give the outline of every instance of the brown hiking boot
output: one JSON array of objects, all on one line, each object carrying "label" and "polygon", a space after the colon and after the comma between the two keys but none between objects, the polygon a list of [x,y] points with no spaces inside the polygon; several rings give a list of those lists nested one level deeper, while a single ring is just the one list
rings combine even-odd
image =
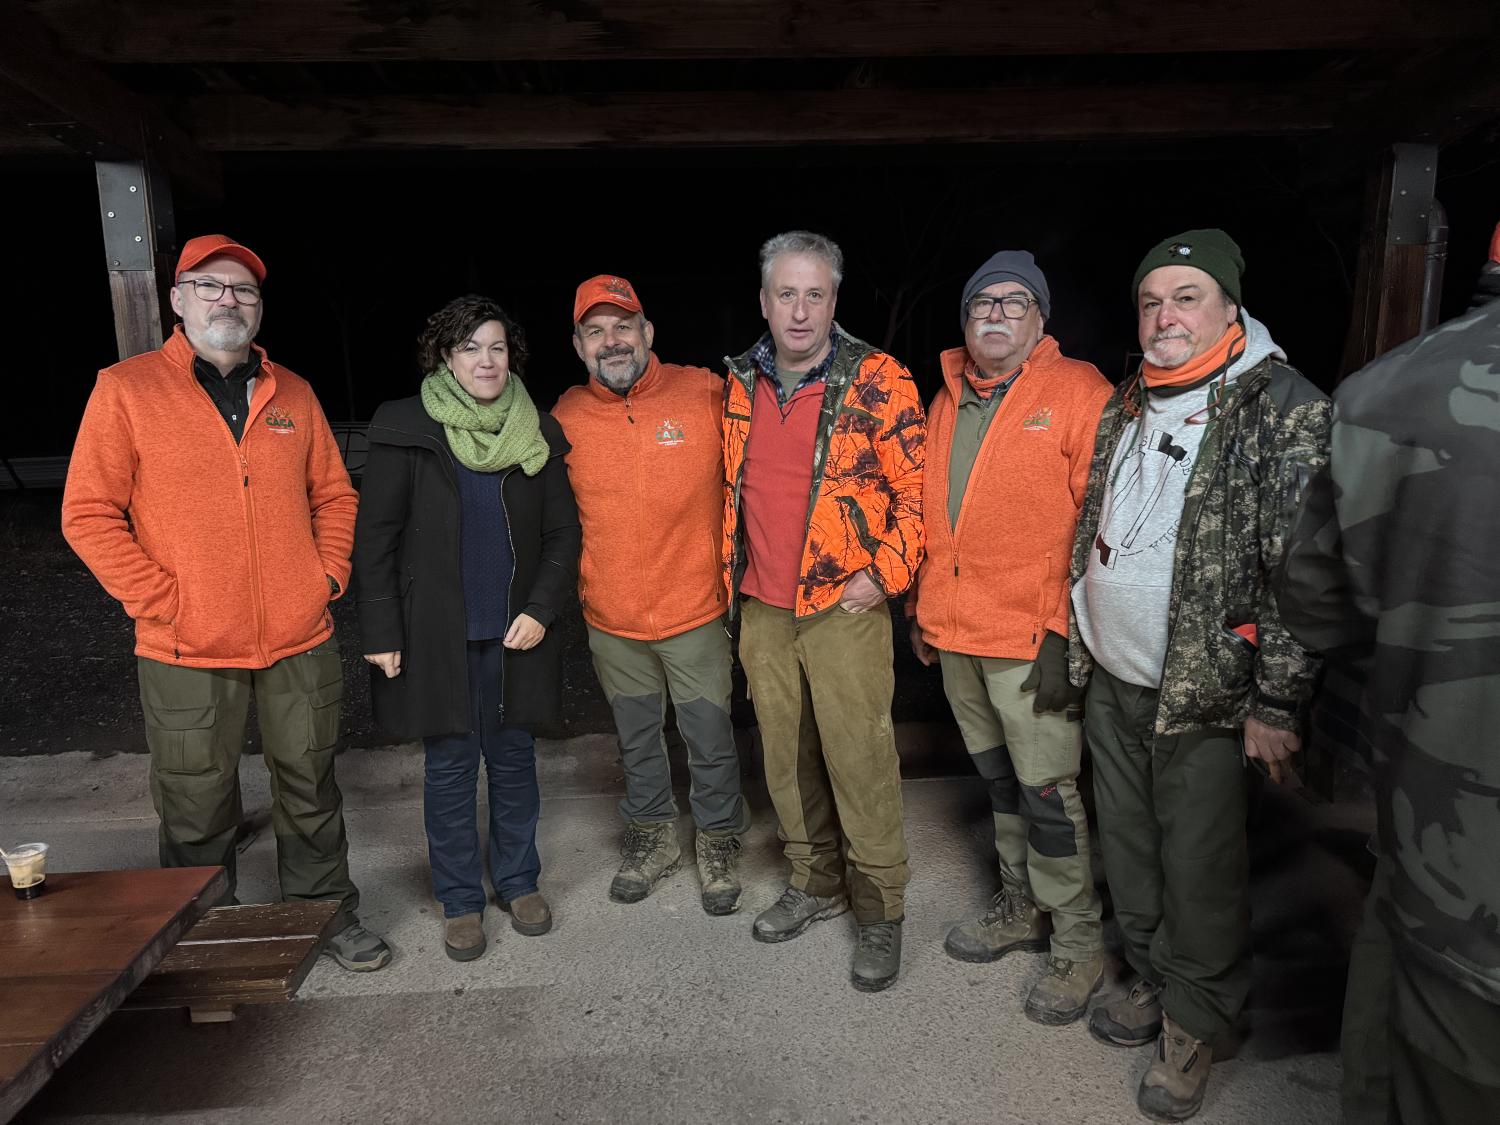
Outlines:
[{"label": "brown hiking boot", "polygon": [[634,903],[646,898],[659,880],[677,869],[681,856],[675,822],[650,822],[630,821],[627,826],[621,848],[621,865],[610,886],[609,897],[617,902]]},{"label": "brown hiking boot", "polygon": [[727,915],[737,910],[740,904],[741,886],[738,869],[742,845],[737,833],[698,831],[695,844],[696,859],[701,881],[701,901],[706,912],[712,915]]},{"label": "brown hiking boot", "polygon": [[986,913],[976,920],[964,922],[952,928],[946,937],[944,949],[953,958],[972,963],[990,963],[1014,950],[1033,951],[1046,951],[1051,930],[1050,918],[1023,893],[1003,887],[993,898]]},{"label": "brown hiking boot", "polygon": [[1193,1038],[1164,1014],[1154,1060],[1142,1079],[1137,1098],[1139,1110],[1153,1120],[1161,1122],[1180,1122],[1197,1114],[1203,1099],[1212,1060],[1212,1047]]},{"label": "brown hiking boot", "polygon": [[1104,965],[1102,953],[1083,961],[1075,961],[1053,956],[1048,958],[1047,970],[1030,992],[1025,1003],[1025,1015],[1035,1022],[1051,1026],[1064,1025],[1077,1020],[1086,1012],[1089,999],[1098,988],[1103,978]]},{"label": "brown hiking boot", "polygon": [[548,933],[552,926],[552,917],[548,903],[540,892],[533,892],[509,901],[501,900],[500,904],[502,909],[510,914],[512,928],[517,932],[527,936],[539,936]]},{"label": "brown hiking boot", "polygon": [[1160,1001],[1160,987],[1144,977],[1138,977],[1126,996],[1119,997],[1095,1007],[1090,1014],[1088,1025],[1090,1032],[1098,1039],[1111,1045],[1130,1048],[1146,1045],[1158,1037],[1162,1024],[1162,1009]]},{"label": "brown hiking boot", "polygon": [[482,927],[482,917],[480,913],[471,913],[444,920],[444,945],[447,956],[456,961],[471,961],[483,954],[487,943]]}]

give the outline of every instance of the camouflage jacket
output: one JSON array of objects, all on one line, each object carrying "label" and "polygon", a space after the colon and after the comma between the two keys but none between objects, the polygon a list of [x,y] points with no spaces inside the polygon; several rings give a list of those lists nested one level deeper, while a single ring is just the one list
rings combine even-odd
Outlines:
[{"label": "camouflage jacket", "polygon": [[[1159,737],[1210,727],[1234,727],[1253,717],[1273,727],[1294,730],[1303,722],[1320,661],[1284,631],[1269,585],[1305,486],[1326,460],[1331,408],[1328,399],[1292,367],[1269,356],[1227,385],[1216,417],[1210,422],[1188,482],[1175,544],[1169,631],[1155,729]],[[1119,442],[1133,431],[1146,393],[1137,379],[1117,388],[1104,408],[1073,552],[1071,578],[1074,586],[1083,580],[1099,524],[1112,460]],[[1076,686],[1085,685],[1094,663],[1080,636],[1076,612],[1070,612],[1070,675]],[[1258,648],[1225,627],[1243,622],[1257,625]]]},{"label": "camouflage jacket", "polygon": [[1401,948],[1492,1004],[1500,1001],[1500,697],[1500,302],[1444,325],[1377,360],[1342,384],[1336,396],[1330,465],[1313,480],[1276,586],[1285,626],[1306,644],[1357,663],[1365,682],[1358,731],[1374,765],[1381,849],[1393,867],[1390,887],[1376,906]]}]

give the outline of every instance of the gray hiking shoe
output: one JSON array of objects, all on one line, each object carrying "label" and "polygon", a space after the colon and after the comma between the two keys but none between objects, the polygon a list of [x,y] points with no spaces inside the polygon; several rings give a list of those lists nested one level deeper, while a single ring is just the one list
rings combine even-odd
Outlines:
[{"label": "gray hiking shoe", "polygon": [[815,921],[829,919],[844,913],[848,908],[847,898],[843,895],[824,897],[811,895],[790,885],[785,888],[777,902],[757,916],[752,927],[752,935],[756,941],[772,943],[787,941],[799,936]]},{"label": "gray hiking shoe", "polygon": [[355,921],[327,939],[322,952],[336,961],[345,970],[359,972],[370,972],[379,970],[388,964],[393,956],[390,948],[380,937],[366,929]]},{"label": "gray hiking shoe", "polygon": [[858,991],[872,992],[884,990],[895,982],[900,970],[902,922],[860,924],[858,942],[851,969],[851,982]]},{"label": "gray hiking shoe", "polygon": [[737,910],[740,903],[741,887],[738,871],[742,843],[735,833],[698,831],[696,838],[695,850],[702,888],[701,901],[706,912],[712,915],[727,915]]},{"label": "gray hiking shoe", "polygon": [[1038,952],[1046,951],[1051,930],[1050,918],[1025,895],[1009,888],[1003,888],[992,898],[989,908],[980,918],[962,923],[952,928],[946,937],[944,949],[953,958],[972,963],[990,963],[1015,950]]},{"label": "gray hiking shoe", "polygon": [[616,902],[633,903],[646,898],[659,880],[677,869],[681,856],[675,822],[631,822],[627,824],[621,848],[622,863],[609,888],[609,897]]},{"label": "gray hiking shoe", "polygon": [[1116,998],[1096,1006],[1090,1014],[1088,1025],[1090,1031],[1097,1039],[1114,1046],[1133,1048],[1146,1045],[1157,1039],[1162,1027],[1162,1008],[1160,1000],[1160,987],[1144,977],[1138,977],[1126,996]]}]

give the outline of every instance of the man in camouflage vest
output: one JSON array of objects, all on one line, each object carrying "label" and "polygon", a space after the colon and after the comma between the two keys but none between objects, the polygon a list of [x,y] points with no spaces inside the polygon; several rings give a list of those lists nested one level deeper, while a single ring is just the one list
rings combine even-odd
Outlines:
[{"label": "man in camouflage vest", "polygon": [[1500,278],[1500,228],[1479,291],[1490,302],[1381,358],[1342,384],[1336,396],[1330,465],[1312,481],[1276,590],[1284,622],[1299,640],[1355,667],[1363,682],[1359,741],[1372,757],[1376,785],[1380,856],[1362,929],[1352,951],[1343,1027],[1345,1121],[1351,1124],[1500,1121],[1500,833],[1500,606],[1500,507],[1495,500],[1500,461]]},{"label": "man in camouflage vest", "polygon": [[1246,799],[1247,755],[1280,780],[1298,737],[1318,667],[1316,659],[1285,632],[1268,584],[1303,488],[1326,460],[1329,400],[1291,367],[1265,327],[1241,308],[1239,247],[1221,230],[1195,230],[1165,240],[1145,255],[1132,287],[1144,360],[1138,375],[1113,393],[1101,418],[1072,564],[1071,676],[1077,686],[1087,685],[1084,729],[1093,754],[1100,844],[1128,963],[1137,976],[1128,994],[1093,1009],[1088,1025],[1098,1039],[1123,1047],[1157,1044],[1136,1098],[1142,1113],[1159,1120],[1181,1120],[1198,1111],[1216,1043],[1242,1009],[1250,978]]}]

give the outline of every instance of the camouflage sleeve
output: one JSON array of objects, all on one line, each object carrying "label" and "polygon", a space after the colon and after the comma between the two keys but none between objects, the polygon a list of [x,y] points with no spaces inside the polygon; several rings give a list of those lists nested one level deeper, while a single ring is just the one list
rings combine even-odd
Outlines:
[{"label": "camouflage sleeve", "polygon": [[1263,473],[1259,501],[1262,571],[1269,577],[1264,585],[1257,619],[1259,647],[1254,670],[1255,693],[1250,716],[1272,727],[1293,731],[1299,726],[1314,689],[1322,659],[1291,636],[1282,618],[1270,579],[1280,567],[1295,518],[1314,479],[1327,466],[1331,423],[1331,403],[1322,397],[1301,403],[1281,418],[1273,438],[1267,471]]},{"label": "camouflage sleeve", "polygon": [[895,372],[882,420],[884,424],[875,448],[891,497],[889,529],[881,538],[872,558],[870,575],[890,597],[900,595],[911,586],[925,552],[925,533],[922,518],[922,497],[925,462],[926,417],[913,379],[903,366],[891,359]]}]

